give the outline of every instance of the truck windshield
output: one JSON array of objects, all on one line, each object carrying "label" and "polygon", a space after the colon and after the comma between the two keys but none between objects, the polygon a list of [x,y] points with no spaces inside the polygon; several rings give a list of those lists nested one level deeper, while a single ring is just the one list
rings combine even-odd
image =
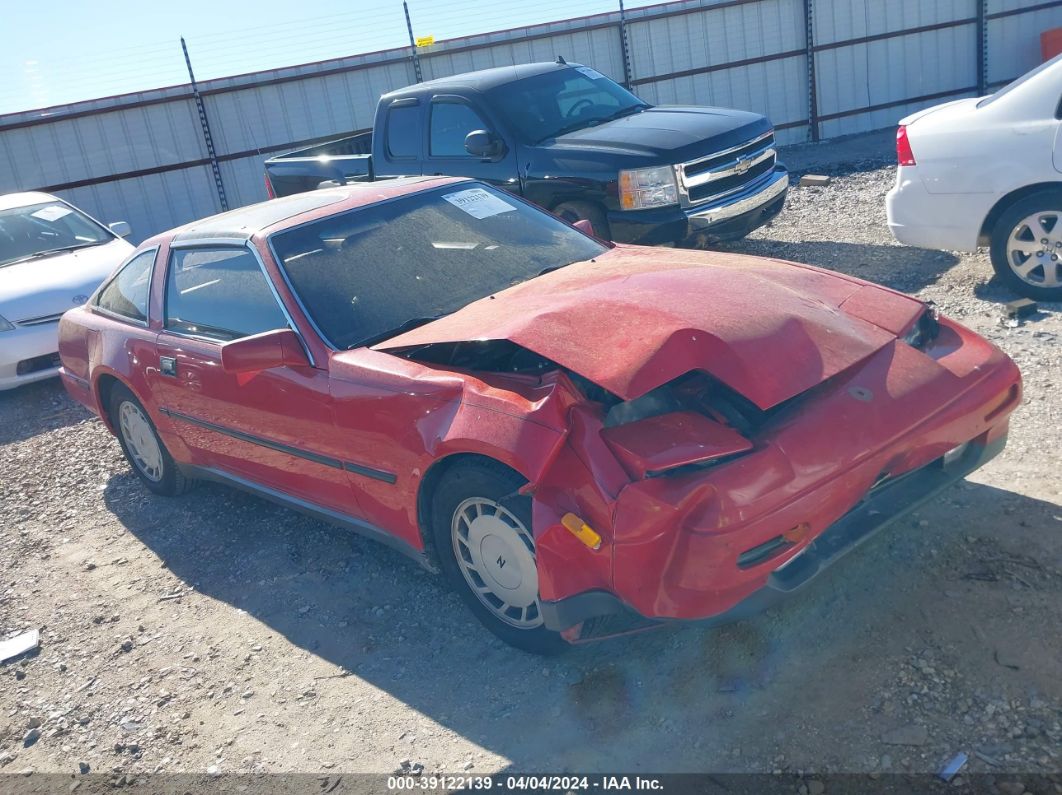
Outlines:
[{"label": "truck windshield", "polygon": [[75,249],[103,244],[115,239],[114,235],[72,207],[61,202],[46,202],[0,210],[0,267],[34,259],[41,259]]},{"label": "truck windshield", "polygon": [[456,311],[468,304],[553,269],[595,257],[607,250],[606,246],[576,230],[554,216],[485,184],[463,181],[338,214],[271,236],[272,248],[302,304],[328,343],[340,349],[371,345],[427,321]]},{"label": "truck windshield", "polygon": [[599,124],[649,107],[649,105],[605,76],[587,67],[574,67],[548,72],[501,85],[489,92],[491,103],[499,109],[513,131],[527,143],[535,144],[559,135]]}]

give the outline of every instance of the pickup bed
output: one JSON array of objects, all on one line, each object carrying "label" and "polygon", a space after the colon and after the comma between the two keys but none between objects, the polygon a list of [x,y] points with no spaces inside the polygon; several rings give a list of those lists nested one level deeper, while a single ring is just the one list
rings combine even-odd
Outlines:
[{"label": "pickup bed", "polygon": [[788,173],[777,160],[772,125],[763,115],[725,108],[650,105],[595,70],[561,60],[489,69],[413,85],[381,96],[372,131],[276,156],[266,161],[266,185],[271,196],[281,196],[329,185],[413,175],[469,176],[506,188],[572,222],[588,220],[599,237],[620,242],[647,244],[720,241],[743,237],[781,212],[788,185]]}]

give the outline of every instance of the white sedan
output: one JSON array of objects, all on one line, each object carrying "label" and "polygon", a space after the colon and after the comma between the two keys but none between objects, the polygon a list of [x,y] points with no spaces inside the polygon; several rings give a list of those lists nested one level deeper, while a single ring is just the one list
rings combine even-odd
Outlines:
[{"label": "white sedan", "polygon": [[1060,55],[989,96],[959,100],[922,110],[901,120],[897,133],[898,169],[896,183],[886,199],[889,228],[900,242],[926,248],[972,251],[979,246],[989,246],[993,266],[1001,281],[1015,292],[1044,301],[1062,301],[1062,66]]},{"label": "white sedan", "polygon": [[87,301],[100,284],[135,248],[122,238],[130,233],[129,224],[120,221],[107,227],[56,196],[37,192],[0,195],[0,391],[56,375],[58,371],[58,322],[64,312]]}]

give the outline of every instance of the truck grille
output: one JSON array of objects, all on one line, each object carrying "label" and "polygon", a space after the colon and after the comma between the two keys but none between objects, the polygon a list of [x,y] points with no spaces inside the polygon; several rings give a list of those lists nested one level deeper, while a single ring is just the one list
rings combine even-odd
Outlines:
[{"label": "truck grille", "polygon": [[685,207],[725,197],[740,190],[773,170],[777,159],[773,135],[771,131],[739,146],[678,166],[681,202]]}]

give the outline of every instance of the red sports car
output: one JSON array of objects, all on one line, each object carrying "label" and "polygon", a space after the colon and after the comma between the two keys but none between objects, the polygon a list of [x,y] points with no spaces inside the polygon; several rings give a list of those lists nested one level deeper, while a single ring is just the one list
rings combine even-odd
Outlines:
[{"label": "red sports car", "polygon": [[370,535],[443,572],[485,626],[514,646],[538,652],[680,619],[731,621],[802,585],[877,530],[999,453],[1021,393],[1017,366],[997,348],[908,295],[813,267],[747,256],[610,245],[501,190],[479,182],[444,178],[406,179],[298,194],[199,221],[144,242],[85,306],[66,313],[60,327],[63,382],[73,396],[97,413],[116,435],[136,475],[156,494],[177,495],[199,478],[225,481]]}]

